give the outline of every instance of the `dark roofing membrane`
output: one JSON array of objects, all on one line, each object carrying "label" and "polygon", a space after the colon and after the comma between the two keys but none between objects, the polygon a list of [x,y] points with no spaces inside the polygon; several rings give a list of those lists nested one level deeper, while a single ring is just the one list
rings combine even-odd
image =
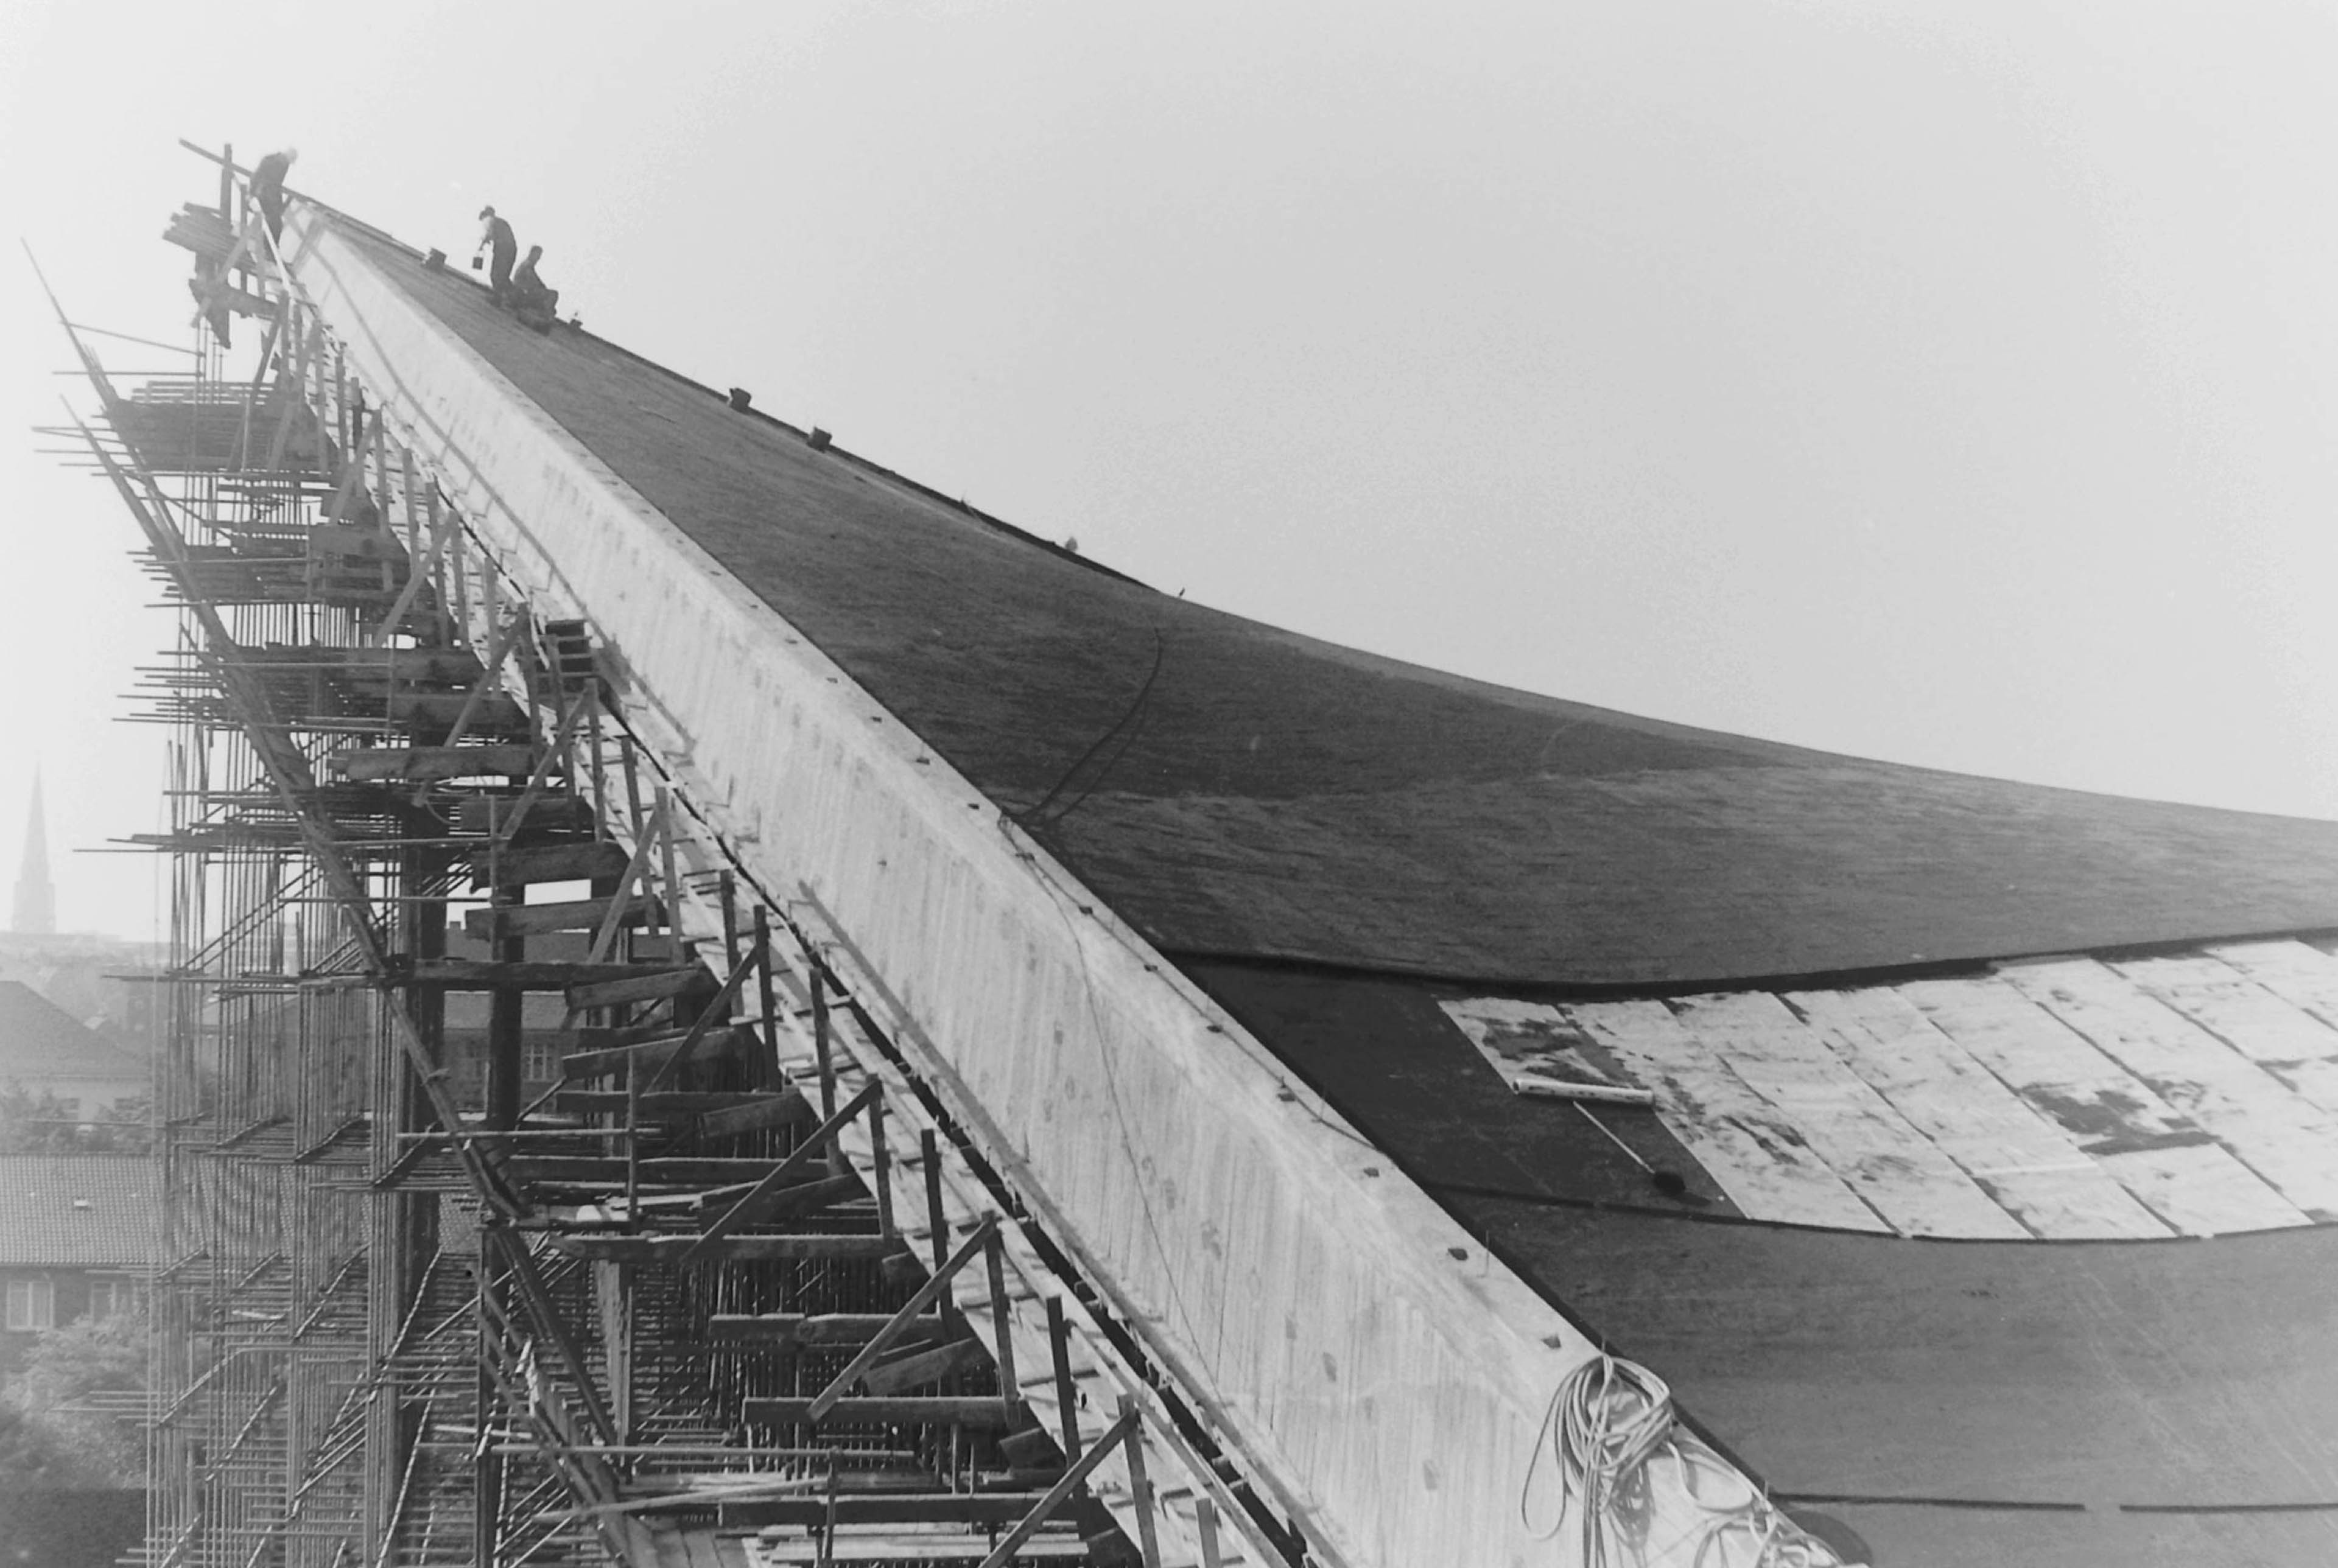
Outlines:
[{"label": "dark roofing membrane", "polygon": [[[1649,1112],[1606,1113],[1630,1154],[1567,1110],[1517,1100],[1438,1010],[1432,975],[1508,987],[1688,987],[2338,926],[2338,824],[2145,802],[1866,761],[1646,720],[1480,683],[1337,647],[1163,595],[952,505],[580,332],[538,337],[494,311],[468,279],[424,273],[413,253],[354,230],[394,279],[992,798],[1027,818],[1073,868],[1533,1285],[1603,1341],[1672,1378],[1686,1416],[1759,1477],[1863,1534],[1880,1568],[2025,1563],[2046,1568],[2338,1562],[2338,1229],[2161,1243],[1943,1243],[1747,1223]],[[1641,1161],[1683,1174],[1679,1198],[1655,1191]]]},{"label": "dark roofing membrane", "polygon": [[1294,634],[1154,592],[919,491],[592,337],[565,328],[542,338],[494,310],[467,278],[424,272],[403,248],[351,230],[412,295],[994,799],[1013,811],[1055,798],[1032,826],[1089,886],[1164,950],[1527,984],[1671,986],[2338,926],[2338,824],[2144,801],[1867,761],[1630,716],[1451,676]]}]

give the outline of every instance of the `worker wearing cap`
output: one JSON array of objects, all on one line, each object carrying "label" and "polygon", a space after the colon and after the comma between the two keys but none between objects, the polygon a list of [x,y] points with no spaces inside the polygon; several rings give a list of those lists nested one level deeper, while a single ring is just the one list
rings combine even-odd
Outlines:
[{"label": "worker wearing cap", "polygon": [[507,221],[497,215],[494,207],[490,205],[482,208],[479,215],[484,226],[473,265],[477,268],[479,253],[492,251],[489,280],[493,302],[499,306],[506,303],[511,292],[511,279],[517,250],[515,232]]}]

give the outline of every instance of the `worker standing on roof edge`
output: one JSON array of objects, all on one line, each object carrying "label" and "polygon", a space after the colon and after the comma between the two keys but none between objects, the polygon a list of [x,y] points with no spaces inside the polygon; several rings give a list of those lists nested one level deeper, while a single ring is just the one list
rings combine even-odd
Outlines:
[{"label": "worker standing on roof edge", "polygon": [[513,268],[517,250],[516,236],[509,222],[497,215],[494,207],[490,205],[482,208],[479,215],[484,226],[473,265],[476,270],[480,252],[493,252],[489,279],[492,300],[498,306],[506,304],[510,294]]},{"label": "worker standing on roof edge", "polygon": [[250,180],[250,195],[265,217],[271,238],[280,239],[281,223],[287,202],[284,183],[290,166],[298,157],[298,148],[289,146],[263,157],[255,167]]}]

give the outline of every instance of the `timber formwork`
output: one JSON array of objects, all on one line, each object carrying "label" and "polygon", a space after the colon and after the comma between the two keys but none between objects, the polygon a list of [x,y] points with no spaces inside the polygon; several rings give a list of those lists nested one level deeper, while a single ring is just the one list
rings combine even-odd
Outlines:
[{"label": "timber formwork", "polygon": [[155,1293],[149,1563],[187,1568],[337,1568],[463,1563],[1284,1563],[1321,1561],[1144,1348],[890,1042],[830,944],[732,865],[679,778],[638,743],[588,627],[540,616],[425,466],[387,430],[222,157],[218,199],[176,214],[165,237],[194,253],[199,352],[192,374],[118,387],[75,332],[101,416],[69,431],[133,515],[180,633],[140,692],[145,716],[169,726],[171,827],[144,839],[172,864],[169,1026],[156,1081],[169,1254]]}]

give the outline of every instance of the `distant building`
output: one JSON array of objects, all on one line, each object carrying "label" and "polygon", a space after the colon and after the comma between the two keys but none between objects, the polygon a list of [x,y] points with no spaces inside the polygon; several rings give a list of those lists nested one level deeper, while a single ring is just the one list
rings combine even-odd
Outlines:
[{"label": "distant building", "polygon": [[134,1309],[140,1305],[155,1260],[160,1162],[142,1156],[0,1155],[0,1368],[14,1372],[40,1330]]},{"label": "distant building", "polygon": [[0,1091],[19,1089],[34,1096],[54,1095],[70,1114],[93,1117],[122,1100],[142,1098],[150,1093],[151,1073],[147,1061],[114,1044],[21,981],[0,980]]},{"label": "distant building", "polygon": [[0,981],[19,981],[110,1042],[142,1058],[150,1057],[157,1036],[160,989],[154,982],[161,972],[162,953],[158,945],[88,933],[72,933],[35,936],[0,931]]},{"label": "distant building", "polygon": [[29,811],[25,840],[13,904],[12,929],[19,934],[45,935],[55,931],[54,889],[49,875],[41,780],[36,773]]}]

